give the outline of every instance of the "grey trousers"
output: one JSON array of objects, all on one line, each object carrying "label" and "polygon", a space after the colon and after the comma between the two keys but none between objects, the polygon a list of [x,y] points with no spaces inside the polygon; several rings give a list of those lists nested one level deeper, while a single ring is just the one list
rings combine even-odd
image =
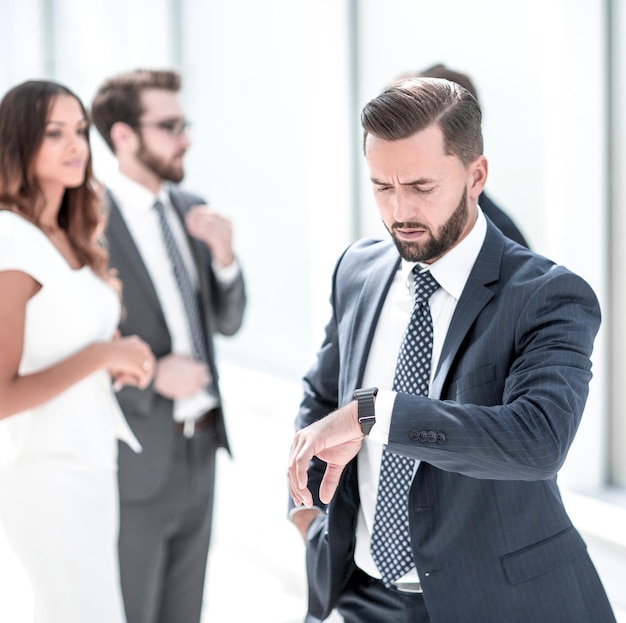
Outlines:
[{"label": "grey trousers", "polygon": [[119,546],[122,589],[127,619],[127,623],[199,623],[201,611],[212,522],[214,494],[216,446],[212,429],[208,429],[189,439],[182,434],[175,439],[173,469],[165,485],[157,496],[146,501],[121,500],[120,509],[120,529]]}]

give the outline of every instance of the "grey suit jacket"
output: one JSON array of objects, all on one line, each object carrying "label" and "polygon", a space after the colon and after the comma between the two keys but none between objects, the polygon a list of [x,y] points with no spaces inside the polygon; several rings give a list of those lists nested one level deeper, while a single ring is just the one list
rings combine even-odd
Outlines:
[{"label": "grey suit jacket", "polygon": [[[171,446],[174,435],[178,435],[172,418],[173,402],[153,391],[152,387],[143,390],[127,387],[118,392],[118,400],[131,427],[144,449],[137,455],[124,444],[120,444],[119,466],[120,474],[120,494],[122,499],[147,499],[157,495],[164,483],[170,468]],[[123,285],[123,315],[119,330],[124,335],[138,335],[148,343],[157,359],[171,352],[171,340],[157,295],[143,261],[111,193],[107,189],[103,195],[109,212],[106,234],[111,266],[116,269]],[[241,326],[246,301],[243,277],[239,276],[233,283],[225,287],[218,282],[211,267],[211,256],[205,245],[188,236],[189,244],[198,272],[202,302],[206,318],[209,347],[209,364],[219,394],[218,371],[215,364],[213,336],[217,332],[226,335],[233,335]],[[174,188],[171,192],[172,204],[181,219],[192,205],[205,203],[202,198]],[[216,423],[217,445],[228,449],[228,441],[221,407]]]},{"label": "grey suit jacket", "polygon": [[[504,237],[490,221],[486,238],[453,316],[433,384],[441,400],[399,393],[394,405],[388,447],[421,461],[409,495],[412,547],[432,623],[607,623],[615,620],[584,543],[567,516],[556,485],[556,477],[575,435],[589,390],[592,344],[601,321],[595,293],[582,279]],[[295,425],[300,429],[349,401],[361,382],[376,323],[399,258],[391,241],[360,241],[346,251],[334,271],[332,298],[333,314],[317,361],[305,378],[305,394]],[[353,568],[354,537],[359,502],[355,459],[347,466],[334,499],[310,527],[307,540],[307,566],[309,585],[309,622],[323,620],[334,607]],[[316,505],[325,508],[317,496],[324,465],[314,458],[308,474]]]}]

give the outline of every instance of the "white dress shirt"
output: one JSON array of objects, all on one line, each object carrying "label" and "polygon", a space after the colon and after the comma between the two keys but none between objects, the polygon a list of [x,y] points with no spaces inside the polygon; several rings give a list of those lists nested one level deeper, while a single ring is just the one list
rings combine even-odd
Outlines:
[{"label": "white dress shirt", "polygon": [[[396,392],[391,391],[400,345],[412,311],[415,297],[412,270],[416,264],[402,260],[401,265],[394,278],[380,314],[365,368],[362,387],[379,387],[375,403],[376,423],[366,438],[358,455],[358,479],[361,504],[357,523],[355,559],[356,565],[372,577],[381,578],[380,574],[370,552],[370,543],[375,511],[378,482],[383,446],[387,443]],[[448,329],[457,304],[486,236],[486,220],[479,207],[477,220],[469,234],[458,244],[437,261],[429,265],[421,265],[424,269],[428,268],[441,287],[432,294],[429,303],[433,324],[433,345],[429,397],[435,399],[439,398],[441,388],[433,386],[434,376]],[[417,573],[415,568],[399,580],[413,582],[417,580]]]},{"label": "white dress shirt", "polygon": [[[163,203],[167,219],[193,283],[198,286],[198,275],[181,221],[175,214],[171,203],[167,186],[163,185],[158,196],[118,171],[107,183],[119,207],[120,211],[143,260],[159,300],[171,339],[172,353],[193,357],[193,348],[186,313],[166,247],[163,240],[157,212],[153,207],[157,199]],[[174,420],[179,421],[192,420],[196,419],[218,404],[218,398],[207,390],[200,390],[190,397],[174,401]],[[220,272],[220,267],[212,266],[218,279],[227,283],[238,275],[238,267],[236,263],[233,271],[233,264]]]}]

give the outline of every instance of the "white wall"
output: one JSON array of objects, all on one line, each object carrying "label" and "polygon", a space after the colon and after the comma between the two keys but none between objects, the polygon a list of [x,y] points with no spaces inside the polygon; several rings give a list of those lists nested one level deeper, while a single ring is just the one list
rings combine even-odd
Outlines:
[{"label": "white wall", "polygon": [[322,325],[327,321],[330,277],[334,261],[349,239],[351,195],[349,137],[349,71],[345,34],[347,30],[345,2],[294,2],[290,0],[219,2],[189,0],[184,4],[185,52],[183,59],[189,112],[199,136],[189,160],[189,183],[198,187],[206,186],[213,202],[231,214],[236,224],[236,243],[247,276],[250,304],[243,330],[235,338],[222,341],[224,351],[257,361],[266,369],[275,369],[294,378],[301,376],[320,341]]}]

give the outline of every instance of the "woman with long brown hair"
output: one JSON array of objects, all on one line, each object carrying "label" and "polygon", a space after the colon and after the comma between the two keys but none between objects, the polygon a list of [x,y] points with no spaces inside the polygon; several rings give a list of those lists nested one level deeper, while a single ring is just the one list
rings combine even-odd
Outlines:
[{"label": "woman with long brown hair", "polygon": [[117,338],[116,331],[120,313],[119,285],[108,269],[108,256],[99,238],[103,228],[97,185],[92,174],[88,116],[79,98],[63,85],[48,81],[28,81],[9,90],[0,104],[0,431],[8,440],[11,456],[0,458],[0,517],[8,539],[32,583],[36,623],[124,623],[117,554],[118,501],[116,471],[118,438],[139,449],[114,397],[113,387],[126,384],[145,388],[154,374],[154,358],[148,346],[137,337]]}]

